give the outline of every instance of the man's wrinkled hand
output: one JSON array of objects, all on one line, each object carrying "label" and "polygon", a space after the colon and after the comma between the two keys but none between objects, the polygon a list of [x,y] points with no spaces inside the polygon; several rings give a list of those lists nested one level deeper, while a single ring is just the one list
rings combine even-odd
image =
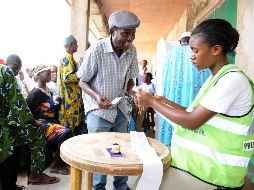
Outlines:
[{"label": "man's wrinkled hand", "polygon": [[99,107],[105,109],[107,109],[111,107],[112,105],[112,103],[104,96],[98,95],[96,98],[96,100],[98,104]]}]

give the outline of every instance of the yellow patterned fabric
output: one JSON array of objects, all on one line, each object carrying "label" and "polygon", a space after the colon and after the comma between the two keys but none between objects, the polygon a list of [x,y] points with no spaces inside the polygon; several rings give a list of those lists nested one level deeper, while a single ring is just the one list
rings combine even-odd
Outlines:
[{"label": "yellow patterned fabric", "polygon": [[73,131],[75,127],[79,126],[81,119],[81,89],[79,85],[79,79],[77,75],[76,76],[77,68],[76,63],[72,55],[68,54],[66,54],[61,60],[59,68],[58,78],[58,82],[59,94],[61,98],[60,104],[59,121],[61,125],[71,129]]}]

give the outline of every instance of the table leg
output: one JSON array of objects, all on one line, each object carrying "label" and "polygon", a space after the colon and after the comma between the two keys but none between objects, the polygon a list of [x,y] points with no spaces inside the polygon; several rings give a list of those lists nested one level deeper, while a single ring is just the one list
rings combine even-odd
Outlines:
[{"label": "table leg", "polygon": [[85,190],[92,190],[93,182],[93,173],[88,171],[85,171]]},{"label": "table leg", "polygon": [[81,190],[82,175],[82,171],[76,168],[72,167],[71,168],[70,176],[71,178],[71,190]]}]

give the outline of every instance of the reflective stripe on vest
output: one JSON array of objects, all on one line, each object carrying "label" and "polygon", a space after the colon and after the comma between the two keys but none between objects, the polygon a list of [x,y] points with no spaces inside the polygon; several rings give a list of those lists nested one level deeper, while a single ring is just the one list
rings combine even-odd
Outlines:
[{"label": "reflective stripe on vest", "polygon": [[245,125],[228,120],[215,116],[214,116],[205,123],[207,124],[223,130],[240,135],[246,135],[250,134],[250,126]]},{"label": "reflective stripe on vest", "polygon": [[[229,187],[233,188],[242,186],[244,177],[246,175],[248,162],[254,146],[254,141],[253,126],[251,127],[254,110],[253,108],[247,115],[240,117],[229,117],[224,115],[218,114],[214,116],[202,126],[195,130],[185,129],[180,126],[176,126],[172,140],[172,165],[176,167],[187,171],[206,182],[220,186]],[[229,64],[220,69],[218,73],[213,77],[208,78],[207,80],[200,90],[194,101],[188,110],[191,111],[197,106],[200,101],[213,87],[223,75],[229,72],[242,72],[235,65]]]},{"label": "reflective stripe on vest", "polygon": [[216,162],[227,165],[232,166],[247,167],[250,158],[248,157],[234,155],[217,152],[210,149],[208,147],[198,143],[188,140],[178,136],[175,136],[174,139],[174,143],[185,148],[189,150],[203,155],[210,158]]}]

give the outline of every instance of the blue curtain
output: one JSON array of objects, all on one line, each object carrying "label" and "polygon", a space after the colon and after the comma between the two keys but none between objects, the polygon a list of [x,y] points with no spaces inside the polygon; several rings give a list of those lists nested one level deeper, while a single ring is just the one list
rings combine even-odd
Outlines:
[{"label": "blue curtain", "polygon": [[[208,77],[209,77],[211,73],[209,69],[197,70],[190,60],[191,52],[189,45],[179,45],[169,54],[166,55],[164,67],[163,78],[164,83],[163,84],[163,97],[164,97],[182,106],[187,107],[191,104],[198,92],[200,88]],[[167,146],[171,148],[171,141],[173,133],[173,127],[164,119],[160,118],[160,127],[158,139],[160,141]]]}]

